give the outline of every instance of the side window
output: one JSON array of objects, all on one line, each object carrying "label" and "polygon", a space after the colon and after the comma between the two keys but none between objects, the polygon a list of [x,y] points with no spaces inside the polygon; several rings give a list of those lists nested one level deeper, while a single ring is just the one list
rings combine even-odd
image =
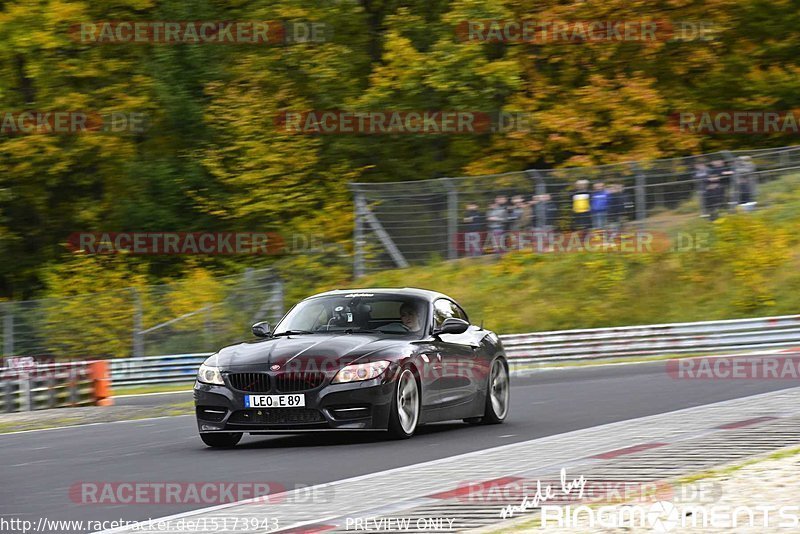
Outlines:
[{"label": "side window", "polygon": [[462,319],[468,322],[469,322],[468,316],[466,314],[462,308],[456,304],[453,304],[454,314],[454,316],[460,319]]},{"label": "side window", "polygon": [[455,313],[455,306],[449,301],[445,299],[440,299],[434,302],[434,327],[438,329],[447,318],[458,317]]}]

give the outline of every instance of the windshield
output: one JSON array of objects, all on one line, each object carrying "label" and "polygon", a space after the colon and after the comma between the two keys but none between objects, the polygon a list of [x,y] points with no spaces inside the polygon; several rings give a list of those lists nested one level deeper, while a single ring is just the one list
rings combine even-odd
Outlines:
[{"label": "windshield", "polygon": [[428,306],[425,300],[409,296],[388,294],[354,293],[353,294],[329,296],[314,298],[298,303],[276,327],[274,335],[327,333],[328,332],[353,333],[369,332],[389,336],[422,336],[428,323]]}]

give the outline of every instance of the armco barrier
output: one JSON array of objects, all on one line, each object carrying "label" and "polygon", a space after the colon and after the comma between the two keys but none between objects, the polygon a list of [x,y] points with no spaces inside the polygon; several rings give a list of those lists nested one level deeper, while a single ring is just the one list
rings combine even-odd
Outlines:
[{"label": "armco barrier", "polygon": [[90,361],[49,364],[41,364],[31,368],[23,369],[0,368],[0,411],[7,412],[26,411],[70,406],[107,405],[113,403],[110,385],[108,361]]},{"label": "armco barrier", "polygon": [[[777,317],[605,328],[557,331],[506,335],[501,336],[512,366],[550,361],[690,353],[702,353],[800,346],[800,314]],[[111,364],[111,380],[116,386],[192,382],[198,367],[211,353],[189,354],[113,360]]]},{"label": "armco barrier", "polygon": [[558,331],[501,336],[508,355],[517,362],[528,362],[656,355],[761,349],[795,346],[800,345],[800,314],[774,317],[699,322]]}]

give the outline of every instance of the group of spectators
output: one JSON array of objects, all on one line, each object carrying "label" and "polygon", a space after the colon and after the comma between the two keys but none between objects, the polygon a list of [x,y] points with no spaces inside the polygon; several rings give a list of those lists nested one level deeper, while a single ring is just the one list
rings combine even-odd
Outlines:
[{"label": "group of spectators", "polygon": [[[754,207],[753,173],[756,171],[755,166],[750,156],[740,156],[734,162],[732,166],[722,159],[715,159],[708,165],[702,159],[695,164],[694,178],[702,187],[702,199],[705,213],[712,221],[717,219],[721,210],[728,206],[740,205],[747,211]],[[735,175],[735,183],[731,182]]]},{"label": "group of spectators", "polygon": [[549,231],[556,223],[559,211],[557,206],[552,200],[550,194],[532,195],[531,200],[527,200],[521,195],[512,196],[510,203],[506,196],[498,195],[483,214],[476,203],[467,204],[463,219],[463,232],[495,232],[541,230]]},{"label": "group of spectators", "polygon": [[[475,232],[496,233],[526,231],[550,231],[570,228],[575,231],[604,230],[615,232],[622,230],[625,222],[635,218],[635,208],[632,197],[622,183],[606,183],[599,181],[592,184],[586,178],[575,181],[571,197],[570,212],[560,210],[549,194],[532,195],[529,200],[523,195],[512,196],[498,195],[484,212],[476,203],[466,204],[460,230],[466,233]],[[726,206],[742,206],[746,210],[753,209],[755,192],[753,185],[755,166],[750,156],[740,156],[730,164],[720,157],[708,163],[701,159],[694,165],[694,177],[700,189],[704,215],[714,221]]]},{"label": "group of spectators", "polygon": [[462,221],[462,232],[509,232],[534,230],[548,232],[558,228],[571,227],[576,230],[601,229],[620,229],[625,220],[632,214],[633,204],[623,185],[615,183],[607,186],[602,182],[595,183],[590,191],[588,180],[578,180],[575,185],[575,191],[572,195],[572,210],[571,224],[561,224],[562,214],[550,194],[533,195],[528,201],[521,195],[512,196],[510,200],[505,195],[498,195],[483,213],[476,203],[467,204]]},{"label": "group of spectators", "polygon": [[578,180],[575,184],[575,191],[572,196],[573,229],[580,231],[591,229],[603,230],[608,229],[619,230],[622,226],[634,207],[630,197],[622,184],[616,183],[607,186],[604,182],[595,182],[590,189],[590,182],[586,180]]}]

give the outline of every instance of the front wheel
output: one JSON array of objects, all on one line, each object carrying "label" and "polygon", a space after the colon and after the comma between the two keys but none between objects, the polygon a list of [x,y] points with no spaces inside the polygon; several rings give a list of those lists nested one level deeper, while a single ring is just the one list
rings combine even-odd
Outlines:
[{"label": "front wheel", "polygon": [[395,393],[393,397],[389,423],[388,428],[390,436],[396,439],[406,439],[411,437],[414,433],[418,424],[420,408],[420,396],[416,378],[410,368],[405,368],[401,372],[395,384]]},{"label": "front wheel", "polygon": [[201,433],[200,436],[203,442],[210,447],[215,448],[232,448],[236,446],[241,439],[243,434],[240,432],[236,433]]}]

